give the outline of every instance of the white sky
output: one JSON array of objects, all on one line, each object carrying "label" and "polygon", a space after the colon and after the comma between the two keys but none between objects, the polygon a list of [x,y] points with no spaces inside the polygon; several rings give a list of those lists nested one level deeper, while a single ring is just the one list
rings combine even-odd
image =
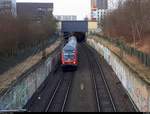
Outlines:
[{"label": "white sky", "polygon": [[78,20],[83,20],[86,16],[90,17],[90,0],[15,0],[18,2],[50,2],[54,3],[54,15],[76,15],[78,18]]},{"label": "white sky", "polygon": [[[54,3],[54,10],[53,14],[56,15],[76,15],[78,18],[78,20],[83,20],[87,15],[90,19],[90,14],[91,0],[15,0],[18,2],[47,2]],[[109,2],[109,8],[113,8],[116,4],[116,2],[119,0],[108,0]]]}]

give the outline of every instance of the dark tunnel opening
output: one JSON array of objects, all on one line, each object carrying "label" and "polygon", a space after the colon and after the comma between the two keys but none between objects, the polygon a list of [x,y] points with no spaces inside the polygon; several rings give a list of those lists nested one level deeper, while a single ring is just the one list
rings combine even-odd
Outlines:
[{"label": "dark tunnel opening", "polygon": [[64,39],[67,40],[68,40],[69,37],[72,36],[72,35],[76,37],[78,42],[85,42],[86,40],[86,33],[84,32],[73,32],[75,33],[64,32],[63,35]]},{"label": "dark tunnel opening", "polygon": [[64,39],[67,40],[71,35],[72,34],[68,32],[64,32],[63,35]]},{"label": "dark tunnel opening", "polygon": [[74,32],[73,34],[77,39],[78,42],[85,42],[86,40],[86,33],[82,32]]}]

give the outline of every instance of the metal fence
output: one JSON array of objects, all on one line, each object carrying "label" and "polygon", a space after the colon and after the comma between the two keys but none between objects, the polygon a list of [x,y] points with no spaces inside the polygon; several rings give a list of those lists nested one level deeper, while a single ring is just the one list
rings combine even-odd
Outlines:
[{"label": "metal fence", "polygon": [[98,34],[94,34],[97,36],[103,38],[108,41],[114,44],[126,53],[132,56],[134,56],[138,58],[145,66],[150,67],[150,54],[147,54],[138,50],[135,48],[129,46],[122,41],[118,39],[111,38],[106,36],[102,36]]},{"label": "metal fence", "polygon": [[29,45],[21,45],[16,48],[15,48],[8,50],[4,50],[0,52],[0,74],[4,73],[6,71],[10,68],[23,61],[27,58],[27,57],[32,56],[38,53],[42,50],[43,50],[49,46],[56,41],[59,36],[57,35],[53,35],[53,36],[47,39],[48,40],[40,41],[36,41]]}]

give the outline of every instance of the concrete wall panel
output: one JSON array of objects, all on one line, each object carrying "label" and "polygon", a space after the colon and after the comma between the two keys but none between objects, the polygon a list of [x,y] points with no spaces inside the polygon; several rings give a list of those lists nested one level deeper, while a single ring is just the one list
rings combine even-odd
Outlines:
[{"label": "concrete wall panel", "polygon": [[32,96],[34,93],[40,86],[43,82],[48,76],[51,71],[54,70],[59,60],[59,54],[57,55],[51,55],[46,61],[41,63],[33,70],[29,72],[24,74],[23,79],[21,79],[18,81],[12,86],[4,93],[0,97],[0,110],[11,110],[22,109],[22,108]]},{"label": "concrete wall panel", "polygon": [[139,77],[137,73],[136,73],[130,68],[117,56],[106,47],[100,42],[93,41],[95,40],[93,39],[88,39],[87,41],[89,45],[96,49],[104,58],[112,68],[116,74],[126,90],[129,95],[136,105],[140,111],[145,112],[149,112],[150,110],[150,90],[149,85],[140,78]]}]

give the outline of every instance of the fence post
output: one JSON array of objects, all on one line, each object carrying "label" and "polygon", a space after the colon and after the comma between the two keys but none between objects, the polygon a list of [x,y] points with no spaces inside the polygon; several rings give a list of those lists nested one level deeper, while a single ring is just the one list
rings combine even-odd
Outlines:
[{"label": "fence post", "polygon": [[47,58],[46,55],[46,50],[45,45],[45,41],[43,41],[42,44],[42,59],[46,59]]}]

